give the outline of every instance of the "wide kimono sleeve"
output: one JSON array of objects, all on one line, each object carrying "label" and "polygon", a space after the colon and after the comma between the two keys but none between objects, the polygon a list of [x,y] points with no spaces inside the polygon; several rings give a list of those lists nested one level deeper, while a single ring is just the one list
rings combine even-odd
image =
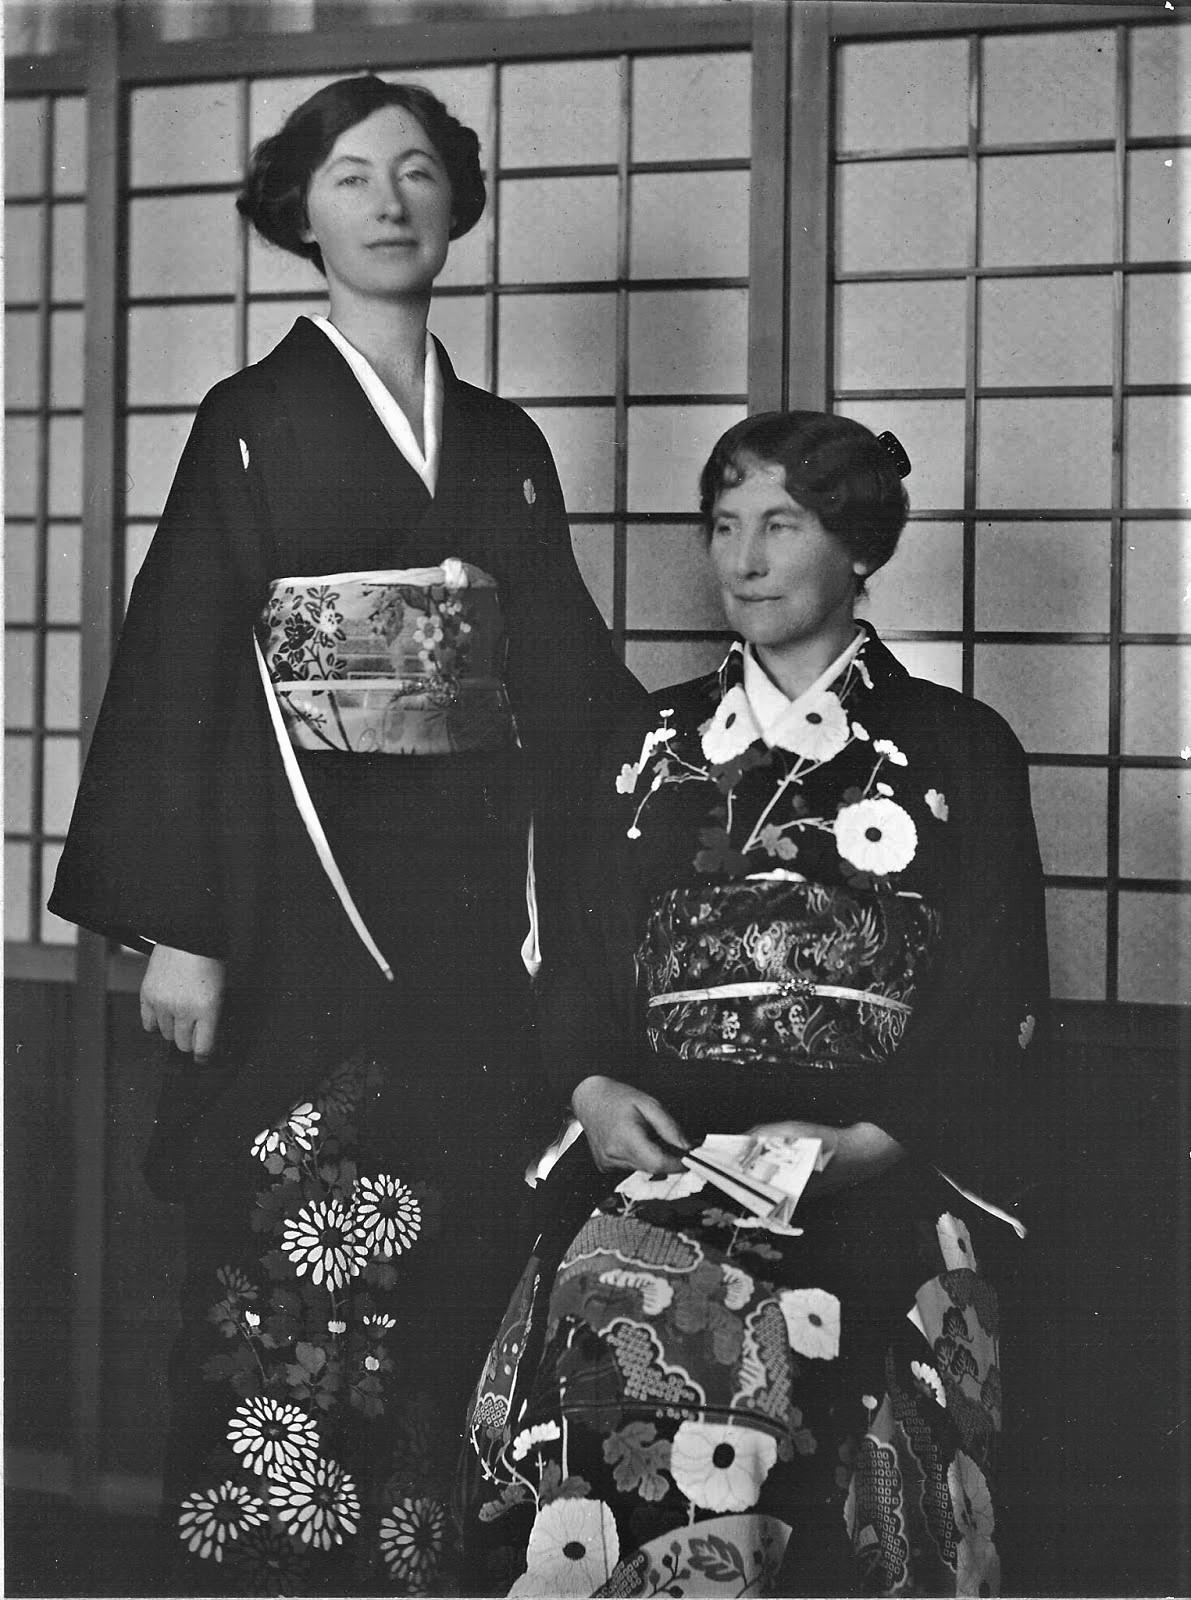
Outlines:
[{"label": "wide kimono sleeve", "polygon": [[1031,807],[1027,761],[1020,745],[1001,718],[982,705],[955,697],[945,742],[952,752],[947,828],[955,830],[955,851],[938,904],[941,920],[940,951],[900,1045],[882,1078],[870,1119],[963,1188],[995,1204],[1012,1209],[1045,1175],[1054,1126],[1047,1104],[1053,1092],[1047,1065],[1048,968],[1041,864]]},{"label": "wide kimono sleeve", "polygon": [[197,415],[154,539],[134,586],[104,700],[92,739],[49,907],[56,915],[134,946],[152,941],[214,958],[226,954],[218,835],[220,764],[229,724],[231,699],[258,601],[241,559],[264,515],[248,471],[246,431],[214,390]]}]

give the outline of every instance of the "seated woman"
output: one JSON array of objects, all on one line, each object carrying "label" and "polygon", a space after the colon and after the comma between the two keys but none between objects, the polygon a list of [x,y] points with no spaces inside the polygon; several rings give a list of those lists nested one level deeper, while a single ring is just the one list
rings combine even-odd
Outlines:
[{"label": "seated woman", "polygon": [[[559,1159],[541,1190],[548,1220],[474,1395],[466,1491],[475,1591],[523,1595],[988,1593],[996,1591],[995,1448],[1002,1413],[997,1304],[987,1260],[1016,1253],[1038,1119],[1030,1115],[1047,981],[1041,878],[1024,753],[1004,721],[984,704],[910,675],[853,612],[865,579],[891,557],[907,514],[902,446],[844,418],[802,412],[755,417],[732,428],[715,447],[700,481],[709,556],[737,640],[715,673],[663,691],[614,738],[577,869],[568,957],[551,975],[542,1001],[548,1058],[586,1136]],[[780,1183],[779,1161],[819,1144],[819,1162],[792,1217],[726,1194],[686,1152],[707,1135],[749,1135],[768,1162],[751,1170]]]}]

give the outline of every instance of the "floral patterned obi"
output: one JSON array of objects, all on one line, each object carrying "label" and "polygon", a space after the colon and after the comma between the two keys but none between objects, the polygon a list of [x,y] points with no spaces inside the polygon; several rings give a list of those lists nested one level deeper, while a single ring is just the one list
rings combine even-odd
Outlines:
[{"label": "floral patterned obi", "polygon": [[256,632],[292,745],[301,750],[423,755],[507,749],[517,741],[502,674],[506,642],[496,581],[479,568],[451,557],[439,567],[345,574],[314,579],[284,578],[274,582]]},{"label": "floral patterned obi", "polygon": [[661,1057],[810,1066],[821,1069],[851,1064],[873,1066],[886,1062],[900,1041],[937,934],[937,914],[919,898],[857,891],[796,878],[752,878],[673,889],[655,903],[637,957],[638,985],[647,1003],[648,1040]]}]

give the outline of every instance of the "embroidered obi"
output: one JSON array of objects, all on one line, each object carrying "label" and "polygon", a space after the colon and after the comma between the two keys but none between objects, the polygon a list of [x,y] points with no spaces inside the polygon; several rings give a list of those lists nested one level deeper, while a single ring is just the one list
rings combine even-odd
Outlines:
[{"label": "embroidered obi", "polygon": [[497,582],[479,568],[452,558],[438,567],[280,579],[271,584],[267,606],[258,624],[258,640],[290,741],[298,750],[411,755],[504,750],[517,743],[513,719],[503,681],[505,638]]},{"label": "embroidered obi", "polygon": [[673,889],[655,902],[637,957],[638,986],[647,1005],[647,1032],[654,1051],[664,1057],[829,1068],[847,1064],[871,1066],[886,1062],[900,1041],[937,935],[937,914],[918,898],[876,894],[801,880],[753,878]]}]

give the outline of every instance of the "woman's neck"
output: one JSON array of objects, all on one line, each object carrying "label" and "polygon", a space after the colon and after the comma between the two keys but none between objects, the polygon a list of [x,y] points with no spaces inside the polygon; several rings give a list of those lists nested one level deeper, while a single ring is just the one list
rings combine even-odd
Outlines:
[{"label": "woman's neck", "polygon": [[360,298],[331,290],[329,320],[368,361],[405,412],[421,444],[422,416],[429,295],[394,301],[381,301]]},{"label": "woman's neck", "polygon": [[793,700],[806,691],[844,651],[856,635],[858,626],[850,613],[829,631],[804,641],[793,641],[777,647],[753,644],[753,652],[765,672],[789,699]]}]

